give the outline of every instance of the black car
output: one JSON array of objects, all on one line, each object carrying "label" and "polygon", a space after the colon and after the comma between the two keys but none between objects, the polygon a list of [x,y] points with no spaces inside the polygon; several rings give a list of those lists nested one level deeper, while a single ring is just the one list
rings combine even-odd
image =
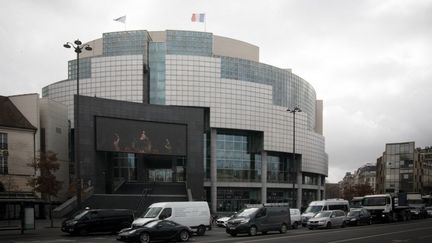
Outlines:
[{"label": "black car", "polygon": [[350,209],[352,210],[347,214],[347,219],[346,224],[349,225],[370,224],[368,225],[372,224],[372,218],[370,213],[366,209],[362,208],[358,208],[354,209]]},{"label": "black car", "polygon": [[184,242],[189,240],[193,233],[189,227],[181,225],[172,221],[168,220],[155,220],[149,222],[142,226],[133,228],[127,228],[120,231],[117,237],[117,241],[130,242],[145,243],[156,240],[179,240]]},{"label": "black car", "polygon": [[76,234],[85,235],[92,232],[109,232],[116,233],[122,229],[130,226],[134,219],[133,211],[125,209],[92,209],[82,211],[77,214],[69,219],[63,221],[61,229],[64,233],[65,232],[72,234]]}]

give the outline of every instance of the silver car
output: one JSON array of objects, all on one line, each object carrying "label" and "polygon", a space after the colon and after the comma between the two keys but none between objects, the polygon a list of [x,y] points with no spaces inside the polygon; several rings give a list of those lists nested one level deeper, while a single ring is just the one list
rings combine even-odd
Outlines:
[{"label": "silver car", "polygon": [[327,211],[322,211],[314,216],[314,217],[309,219],[307,223],[307,227],[310,229],[323,228],[331,228],[336,226],[339,227],[345,227],[346,225],[346,216],[343,210],[329,210]]}]

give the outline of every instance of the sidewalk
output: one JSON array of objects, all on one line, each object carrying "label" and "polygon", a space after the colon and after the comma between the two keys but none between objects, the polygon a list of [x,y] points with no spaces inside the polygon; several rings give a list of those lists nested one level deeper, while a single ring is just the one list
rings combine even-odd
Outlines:
[{"label": "sidewalk", "polygon": [[[53,227],[51,227],[51,221],[48,219],[36,219],[35,222],[35,229],[30,229],[24,230],[24,235],[46,234],[57,232],[61,232],[61,224],[63,220],[64,219],[53,219]],[[0,226],[0,238],[1,236],[10,235],[21,235],[20,222],[21,221],[15,220],[11,221],[7,226],[6,222],[2,222]]]}]

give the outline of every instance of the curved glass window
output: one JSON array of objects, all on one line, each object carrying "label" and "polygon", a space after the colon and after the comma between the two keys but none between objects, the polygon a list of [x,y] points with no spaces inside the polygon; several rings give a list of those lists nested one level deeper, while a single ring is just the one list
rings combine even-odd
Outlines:
[{"label": "curved glass window", "polygon": [[217,171],[218,181],[234,181],[257,182],[261,181],[261,157],[257,153],[253,153],[247,150],[251,145],[252,136],[231,134],[217,134],[216,149]]}]

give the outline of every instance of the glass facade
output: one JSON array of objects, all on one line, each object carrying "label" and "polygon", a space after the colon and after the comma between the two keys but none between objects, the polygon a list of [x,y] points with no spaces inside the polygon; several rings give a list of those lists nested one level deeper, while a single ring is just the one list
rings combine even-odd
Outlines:
[{"label": "glass facade", "polygon": [[296,189],[283,189],[269,188],[267,191],[267,203],[288,203],[290,208],[291,207],[295,208],[296,206],[296,197],[297,199],[296,193]]},{"label": "glass facade", "polygon": [[250,152],[252,140],[252,136],[229,134],[217,134],[216,149],[217,171],[218,181],[231,181],[254,182],[261,182],[261,157],[259,154]]},{"label": "glass facade", "polygon": [[[91,58],[80,58],[80,68],[79,72],[80,78],[81,79],[91,78]],[[77,62],[76,60],[72,60],[68,62],[68,79],[76,79],[77,75]]]},{"label": "glass facade", "polygon": [[167,55],[182,55],[205,56],[212,56],[213,37],[211,33],[201,32],[185,31],[171,30],[167,30],[166,33]]},{"label": "glass facade", "polygon": [[149,48],[149,58],[150,64],[149,62],[150,72],[150,86],[149,84],[150,90],[149,95],[150,95],[149,99],[151,104],[158,104],[162,105],[165,104],[165,63],[166,47],[166,43],[157,43],[153,42],[155,43],[150,43]]},{"label": "glass facade", "polygon": [[297,106],[301,107],[303,111],[307,113],[309,117],[308,123],[308,127],[311,131],[315,125],[315,92],[312,86],[299,77],[289,71],[265,64],[243,59],[228,57],[221,57],[221,78],[248,81],[272,86],[272,100],[274,105],[286,107],[292,107]]},{"label": "glass facade", "polygon": [[383,159],[385,170],[385,184],[384,186],[385,192],[397,192],[401,191],[406,192],[411,192],[415,191],[414,188],[414,142],[408,142],[410,143],[387,144],[385,153]]},{"label": "glass facade", "polygon": [[234,212],[238,211],[243,208],[247,204],[254,204],[261,203],[261,194],[259,188],[226,188],[220,187],[222,188],[218,188],[217,197],[217,212]]},{"label": "glass facade", "polygon": [[133,181],[137,181],[136,160],[135,154],[131,153],[114,153],[113,158],[113,164],[114,180],[121,181],[119,180]]},{"label": "glass facade", "polygon": [[126,31],[106,33],[103,34],[103,56],[111,56],[132,55],[136,55],[141,54],[144,58],[144,63],[147,63],[147,53],[149,38],[148,32],[144,30],[139,30],[135,31]]},{"label": "glass facade", "polygon": [[286,156],[288,155],[283,156],[271,155],[267,155],[267,181],[275,183],[296,183],[297,178],[296,167],[293,161],[291,156]]}]

